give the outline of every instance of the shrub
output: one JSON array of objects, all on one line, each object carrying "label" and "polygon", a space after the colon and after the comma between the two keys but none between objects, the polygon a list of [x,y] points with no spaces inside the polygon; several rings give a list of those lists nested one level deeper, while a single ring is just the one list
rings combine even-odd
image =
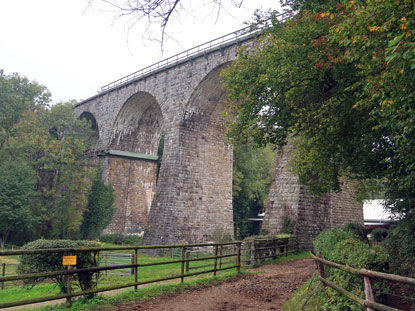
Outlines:
[{"label": "shrub", "polygon": [[411,221],[410,216],[406,219],[399,221],[393,229],[389,230],[386,238],[382,244],[387,250],[390,255],[391,273],[411,277],[415,277],[415,264],[414,260],[415,256],[415,242],[414,238],[415,234],[415,221]]},{"label": "shrub", "polygon": [[[322,255],[326,259],[341,264],[361,269],[361,268],[379,271],[386,271],[388,266],[388,257],[383,247],[379,245],[372,246],[360,240],[359,230],[350,230],[350,227],[357,228],[354,226],[350,226],[343,230],[338,228],[324,231],[315,239],[314,246],[317,253]],[[329,280],[339,286],[359,296],[364,296],[363,289],[364,288],[362,277],[357,275],[333,268],[326,267],[326,275]],[[341,294],[334,290],[328,289],[329,298],[325,306],[326,310],[338,311],[342,310],[359,310],[356,305]],[[372,284],[375,290],[381,289],[385,292],[385,283],[378,281]]]},{"label": "shrub", "polygon": [[[99,265],[99,259],[98,252],[94,252],[76,252],[69,254],[69,252],[59,253],[34,254],[26,255],[22,255],[17,270],[19,274],[34,273],[67,270],[62,264],[62,257],[65,255],[77,255],[77,261],[76,268],[79,269],[93,267]],[[41,239],[28,243],[21,248],[24,250],[46,249],[61,248],[83,248],[96,247],[100,246],[98,243],[89,241],[57,240],[45,240]],[[99,272],[86,272],[73,275],[73,283],[77,282],[82,290],[89,290],[96,286],[97,278],[92,277]],[[67,289],[67,276],[64,275],[49,277],[54,280],[59,287],[62,293],[66,293]],[[25,280],[25,284],[34,286],[46,278],[38,278],[36,279]]]},{"label": "shrub", "polygon": [[337,243],[343,240],[357,238],[351,231],[345,231],[338,228],[333,228],[335,229],[325,230],[319,234],[313,242],[315,251],[317,254],[321,254],[324,258],[328,259],[333,257],[334,248]]},{"label": "shrub", "polygon": [[382,242],[386,238],[388,234],[388,230],[383,228],[375,228],[371,233],[372,236],[374,241],[378,242]]},{"label": "shrub", "polygon": [[99,239],[101,242],[114,244],[119,245],[141,245],[142,240],[142,236],[136,235],[125,235],[121,233],[114,233],[112,234],[105,234],[101,235]]},{"label": "shrub", "polygon": [[369,230],[367,229],[362,225],[358,223],[347,223],[343,228],[344,231],[349,231],[353,233],[357,236],[358,236],[360,240],[366,243],[368,243],[368,240],[367,235],[369,234]]},{"label": "shrub", "polygon": [[289,216],[285,216],[283,220],[282,227],[282,233],[291,234],[295,233],[294,232],[296,221],[292,220]]}]

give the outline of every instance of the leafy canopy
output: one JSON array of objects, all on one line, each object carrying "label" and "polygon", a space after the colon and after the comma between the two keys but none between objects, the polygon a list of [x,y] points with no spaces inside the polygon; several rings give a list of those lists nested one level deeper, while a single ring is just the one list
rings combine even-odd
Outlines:
[{"label": "leafy canopy", "polygon": [[290,136],[294,140],[297,148],[292,162],[294,171],[298,174],[301,182],[307,184],[316,195],[333,190],[339,190],[342,176],[360,179],[383,179],[390,208],[406,216],[413,213],[415,204],[415,159],[414,155],[415,137],[415,91],[414,87],[415,75],[415,10],[412,1],[367,0],[363,1],[288,1],[299,5],[293,9],[301,9],[293,18],[284,23],[275,23],[263,35],[256,50],[242,50],[238,58],[225,73],[225,82],[229,91],[231,115],[230,122],[231,136],[237,141],[243,141],[252,136],[256,142],[263,145],[270,142],[282,146]]}]

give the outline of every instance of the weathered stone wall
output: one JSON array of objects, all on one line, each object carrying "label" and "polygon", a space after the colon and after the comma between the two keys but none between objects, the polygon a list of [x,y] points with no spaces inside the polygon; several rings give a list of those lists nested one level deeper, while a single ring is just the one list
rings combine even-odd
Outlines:
[{"label": "weathered stone wall", "polygon": [[[216,231],[227,232],[233,237],[232,186],[232,147],[226,143],[223,116],[226,92],[221,82],[220,71],[236,57],[239,43],[234,42],[220,47],[156,71],[129,83],[101,93],[77,105],[74,109],[78,114],[96,120],[99,140],[97,150],[111,149],[155,156],[161,134],[165,135],[164,152],[158,180],[155,186],[155,163],[125,158],[106,156],[101,159],[105,178],[114,184],[116,192],[116,216],[106,232],[140,232],[145,227],[144,244],[168,244],[212,241]],[[283,216],[288,215],[296,224],[296,232],[303,247],[308,248],[313,237],[325,228],[351,221],[359,221],[362,210],[350,200],[348,191],[315,201],[304,188],[298,185],[297,180],[286,168],[293,148],[289,145],[278,153],[276,160],[276,173],[270,195],[270,202],[263,225],[272,233],[281,232]],[[255,39],[241,43],[250,48],[255,47]],[[150,200],[152,207],[148,210]]]},{"label": "weathered stone wall", "polygon": [[354,200],[354,184],[345,182],[343,184],[341,192],[325,195],[318,199],[313,197],[306,187],[298,184],[298,178],[289,172],[288,166],[290,157],[293,150],[293,144],[289,143],[277,152],[275,163],[275,174],[270,189],[269,201],[264,218],[263,228],[272,234],[277,234],[282,233],[284,218],[288,217],[291,221],[295,223],[294,233],[297,237],[298,243],[302,249],[313,249],[312,241],[319,233],[325,229],[340,226],[350,222],[363,223],[363,205]]},{"label": "weathered stone wall", "polygon": [[108,166],[107,177],[114,187],[115,193],[115,214],[112,221],[109,226],[105,229],[105,233],[121,232],[126,233],[143,233],[147,223],[147,219],[150,208],[156,181],[156,162],[151,162],[142,160],[123,157],[115,157],[111,155],[107,156]]},{"label": "weathered stone wall", "polygon": [[[79,104],[75,109],[78,114],[87,113],[93,116],[96,120],[99,137],[98,150],[109,149],[156,155],[160,135],[163,131],[165,139],[163,157],[159,175],[150,210],[147,216],[148,221],[144,240],[145,244],[166,244],[182,242],[193,242],[212,241],[216,230],[226,231],[233,237],[232,186],[232,147],[224,141],[225,132],[222,114],[225,108],[224,100],[226,95],[219,74],[223,66],[235,59],[239,44],[226,45],[182,61],[178,64],[154,72],[133,82],[99,94]],[[156,175],[149,167],[146,173],[137,173],[141,166],[132,160],[106,159],[103,164],[105,177],[115,185],[117,196],[117,215],[106,231],[117,232],[134,232],[142,230],[141,219],[146,219],[141,212],[146,210],[148,185],[153,184],[150,174]],[[141,216],[128,221],[127,213]],[[255,42],[241,40],[243,45],[252,46]]]}]

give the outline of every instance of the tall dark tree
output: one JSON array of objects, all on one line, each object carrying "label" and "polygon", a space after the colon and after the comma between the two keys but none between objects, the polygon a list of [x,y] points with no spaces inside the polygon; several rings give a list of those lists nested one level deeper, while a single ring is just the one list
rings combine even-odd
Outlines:
[{"label": "tall dark tree", "polygon": [[33,227],[36,223],[36,219],[33,212],[33,198],[35,197],[36,173],[24,160],[17,160],[13,161],[7,161],[0,164],[0,225],[1,245],[2,249],[11,234],[19,234],[33,231]]},{"label": "tall dark tree", "polygon": [[88,204],[83,213],[83,221],[80,229],[83,239],[96,239],[100,234],[110,223],[114,213],[114,209],[113,205],[114,201],[114,191],[111,185],[106,185],[102,177],[102,171],[99,166],[96,170],[91,190],[88,196]]}]

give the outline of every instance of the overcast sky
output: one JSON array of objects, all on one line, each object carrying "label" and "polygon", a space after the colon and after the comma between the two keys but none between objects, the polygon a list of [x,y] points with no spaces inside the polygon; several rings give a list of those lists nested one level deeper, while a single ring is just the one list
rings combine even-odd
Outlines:
[{"label": "overcast sky", "polygon": [[[211,15],[214,6],[207,4],[211,0],[191,0],[191,10],[181,12],[180,19],[173,20],[166,32],[175,39],[169,39],[165,42],[162,54],[160,42],[143,39],[147,37],[160,39],[158,25],[153,25],[147,33],[144,22],[137,23],[128,31],[130,24],[127,19],[114,20],[115,12],[98,0],[94,0],[92,7],[88,7],[86,0],[0,0],[0,67],[6,74],[16,72],[48,87],[52,93],[54,102],[72,99],[80,100],[95,95],[103,85],[174,54],[244,27],[243,22],[251,19],[255,9],[278,9],[280,0],[244,0],[242,9],[231,5],[232,0],[221,0],[225,5],[218,18],[217,10]],[[190,0],[182,0],[185,6],[189,7]]]}]

